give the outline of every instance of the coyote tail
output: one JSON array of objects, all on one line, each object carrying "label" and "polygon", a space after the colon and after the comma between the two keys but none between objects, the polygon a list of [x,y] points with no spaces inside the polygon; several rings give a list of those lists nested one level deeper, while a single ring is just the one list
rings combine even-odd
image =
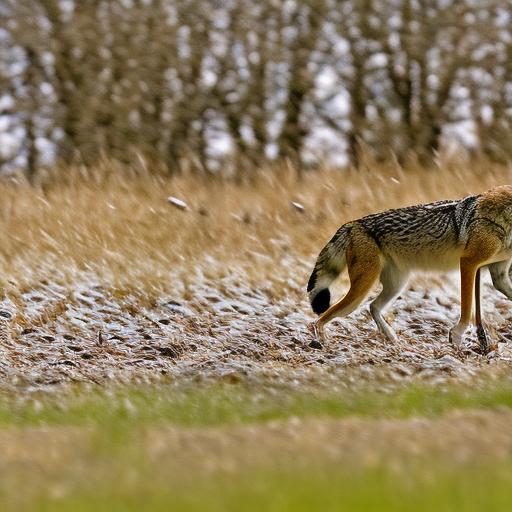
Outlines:
[{"label": "coyote tail", "polygon": [[328,309],[330,305],[330,292],[328,287],[332,282],[342,271],[345,267],[346,263],[346,251],[349,241],[350,228],[345,225],[340,227],[334,236],[325,246],[321,251],[318,257],[313,271],[308,282],[307,290],[312,308],[315,313],[319,315]]}]

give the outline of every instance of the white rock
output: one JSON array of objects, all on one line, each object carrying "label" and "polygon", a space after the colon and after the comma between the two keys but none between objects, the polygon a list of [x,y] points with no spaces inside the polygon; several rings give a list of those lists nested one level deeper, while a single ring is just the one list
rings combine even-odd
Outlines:
[{"label": "white rock", "polygon": [[179,209],[184,210],[188,208],[188,204],[184,201],[170,195],[167,199],[168,202]]},{"label": "white rock", "polygon": [[303,205],[297,202],[291,201],[291,205],[297,210],[302,213],[306,210],[305,209]]}]

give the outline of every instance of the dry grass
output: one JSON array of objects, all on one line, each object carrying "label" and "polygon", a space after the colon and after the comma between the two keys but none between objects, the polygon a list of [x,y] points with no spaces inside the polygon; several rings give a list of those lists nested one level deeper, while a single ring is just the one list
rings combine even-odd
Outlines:
[{"label": "dry grass", "polygon": [[[511,182],[512,168],[479,162],[456,161],[431,169],[363,166],[360,170],[330,170],[326,168],[308,174],[300,181],[292,170],[285,168],[264,171],[250,182],[245,184],[188,177],[167,178],[143,173],[135,174],[112,163],[80,175],[80,169],[59,170],[70,174],[62,185],[55,177],[41,189],[1,184],[2,203],[0,217],[3,286],[13,282],[31,285],[33,279],[75,280],[80,273],[92,272],[103,279],[140,289],[175,289],[201,272],[208,277],[220,277],[236,269],[247,270],[242,277],[260,283],[265,279],[277,284],[293,276],[274,270],[284,255],[296,259],[307,258],[307,266],[326,240],[341,223],[368,213],[399,206],[443,198],[455,198],[484,190],[494,185]],[[183,211],[174,208],[165,201],[170,194],[189,202],[189,210]],[[289,204],[292,200],[304,205],[306,213],[302,214]],[[286,286],[276,286],[276,293],[286,292]],[[304,282],[305,276],[299,275],[297,281]]]}]

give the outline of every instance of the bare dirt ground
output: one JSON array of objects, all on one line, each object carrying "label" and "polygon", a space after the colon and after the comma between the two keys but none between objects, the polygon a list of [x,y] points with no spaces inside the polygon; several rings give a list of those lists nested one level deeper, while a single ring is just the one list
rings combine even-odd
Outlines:
[{"label": "bare dirt ground", "polygon": [[[190,300],[178,295],[162,297],[152,305],[140,304],[136,296],[127,296],[118,301],[100,284],[93,286],[77,286],[72,290],[49,283],[23,294],[17,304],[5,300],[2,305],[1,376],[3,386],[41,387],[66,382],[155,381],[164,377],[218,377],[234,381],[257,376],[286,381],[328,379],[348,368],[358,368],[370,381],[375,368],[386,367],[393,379],[414,378],[436,380],[450,377],[471,378],[476,372],[506,366],[511,359],[509,343],[511,315],[510,303],[487,284],[485,288],[486,314],[493,338],[500,341],[498,351],[484,357],[470,351],[477,346],[474,332],[468,332],[466,354],[460,355],[448,344],[447,331],[457,318],[457,290],[455,279],[417,279],[397,301],[391,313],[400,338],[399,344],[390,344],[378,334],[365,305],[348,319],[333,323],[328,332],[328,339],[322,351],[307,347],[311,339],[306,327],[312,317],[305,299],[295,300],[301,295],[300,284],[294,297],[274,300],[271,290],[250,288],[227,276],[220,282],[197,282],[189,288]],[[289,265],[296,271],[299,265]]]}]

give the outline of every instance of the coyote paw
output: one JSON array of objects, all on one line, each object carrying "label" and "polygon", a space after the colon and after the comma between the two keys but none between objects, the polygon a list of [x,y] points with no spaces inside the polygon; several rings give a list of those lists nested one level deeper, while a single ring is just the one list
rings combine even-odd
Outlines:
[{"label": "coyote paw", "polygon": [[387,341],[391,343],[398,343],[399,340],[397,335],[393,329],[392,329],[388,326],[383,326],[383,328],[378,331],[383,335],[386,340]]},{"label": "coyote paw", "polygon": [[479,342],[479,352],[483,355],[487,355],[491,350],[491,346],[488,339],[487,334],[484,327],[480,324],[477,328],[477,338]]},{"label": "coyote paw", "polygon": [[478,353],[483,355],[487,355],[492,352],[498,349],[497,343],[493,343],[489,338],[483,326],[477,326],[477,336],[479,343],[479,348]]},{"label": "coyote paw", "polygon": [[458,332],[453,329],[451,329],[449,333],[449,342],[456,350],[460,350],[462,346],[462,334]]}]

